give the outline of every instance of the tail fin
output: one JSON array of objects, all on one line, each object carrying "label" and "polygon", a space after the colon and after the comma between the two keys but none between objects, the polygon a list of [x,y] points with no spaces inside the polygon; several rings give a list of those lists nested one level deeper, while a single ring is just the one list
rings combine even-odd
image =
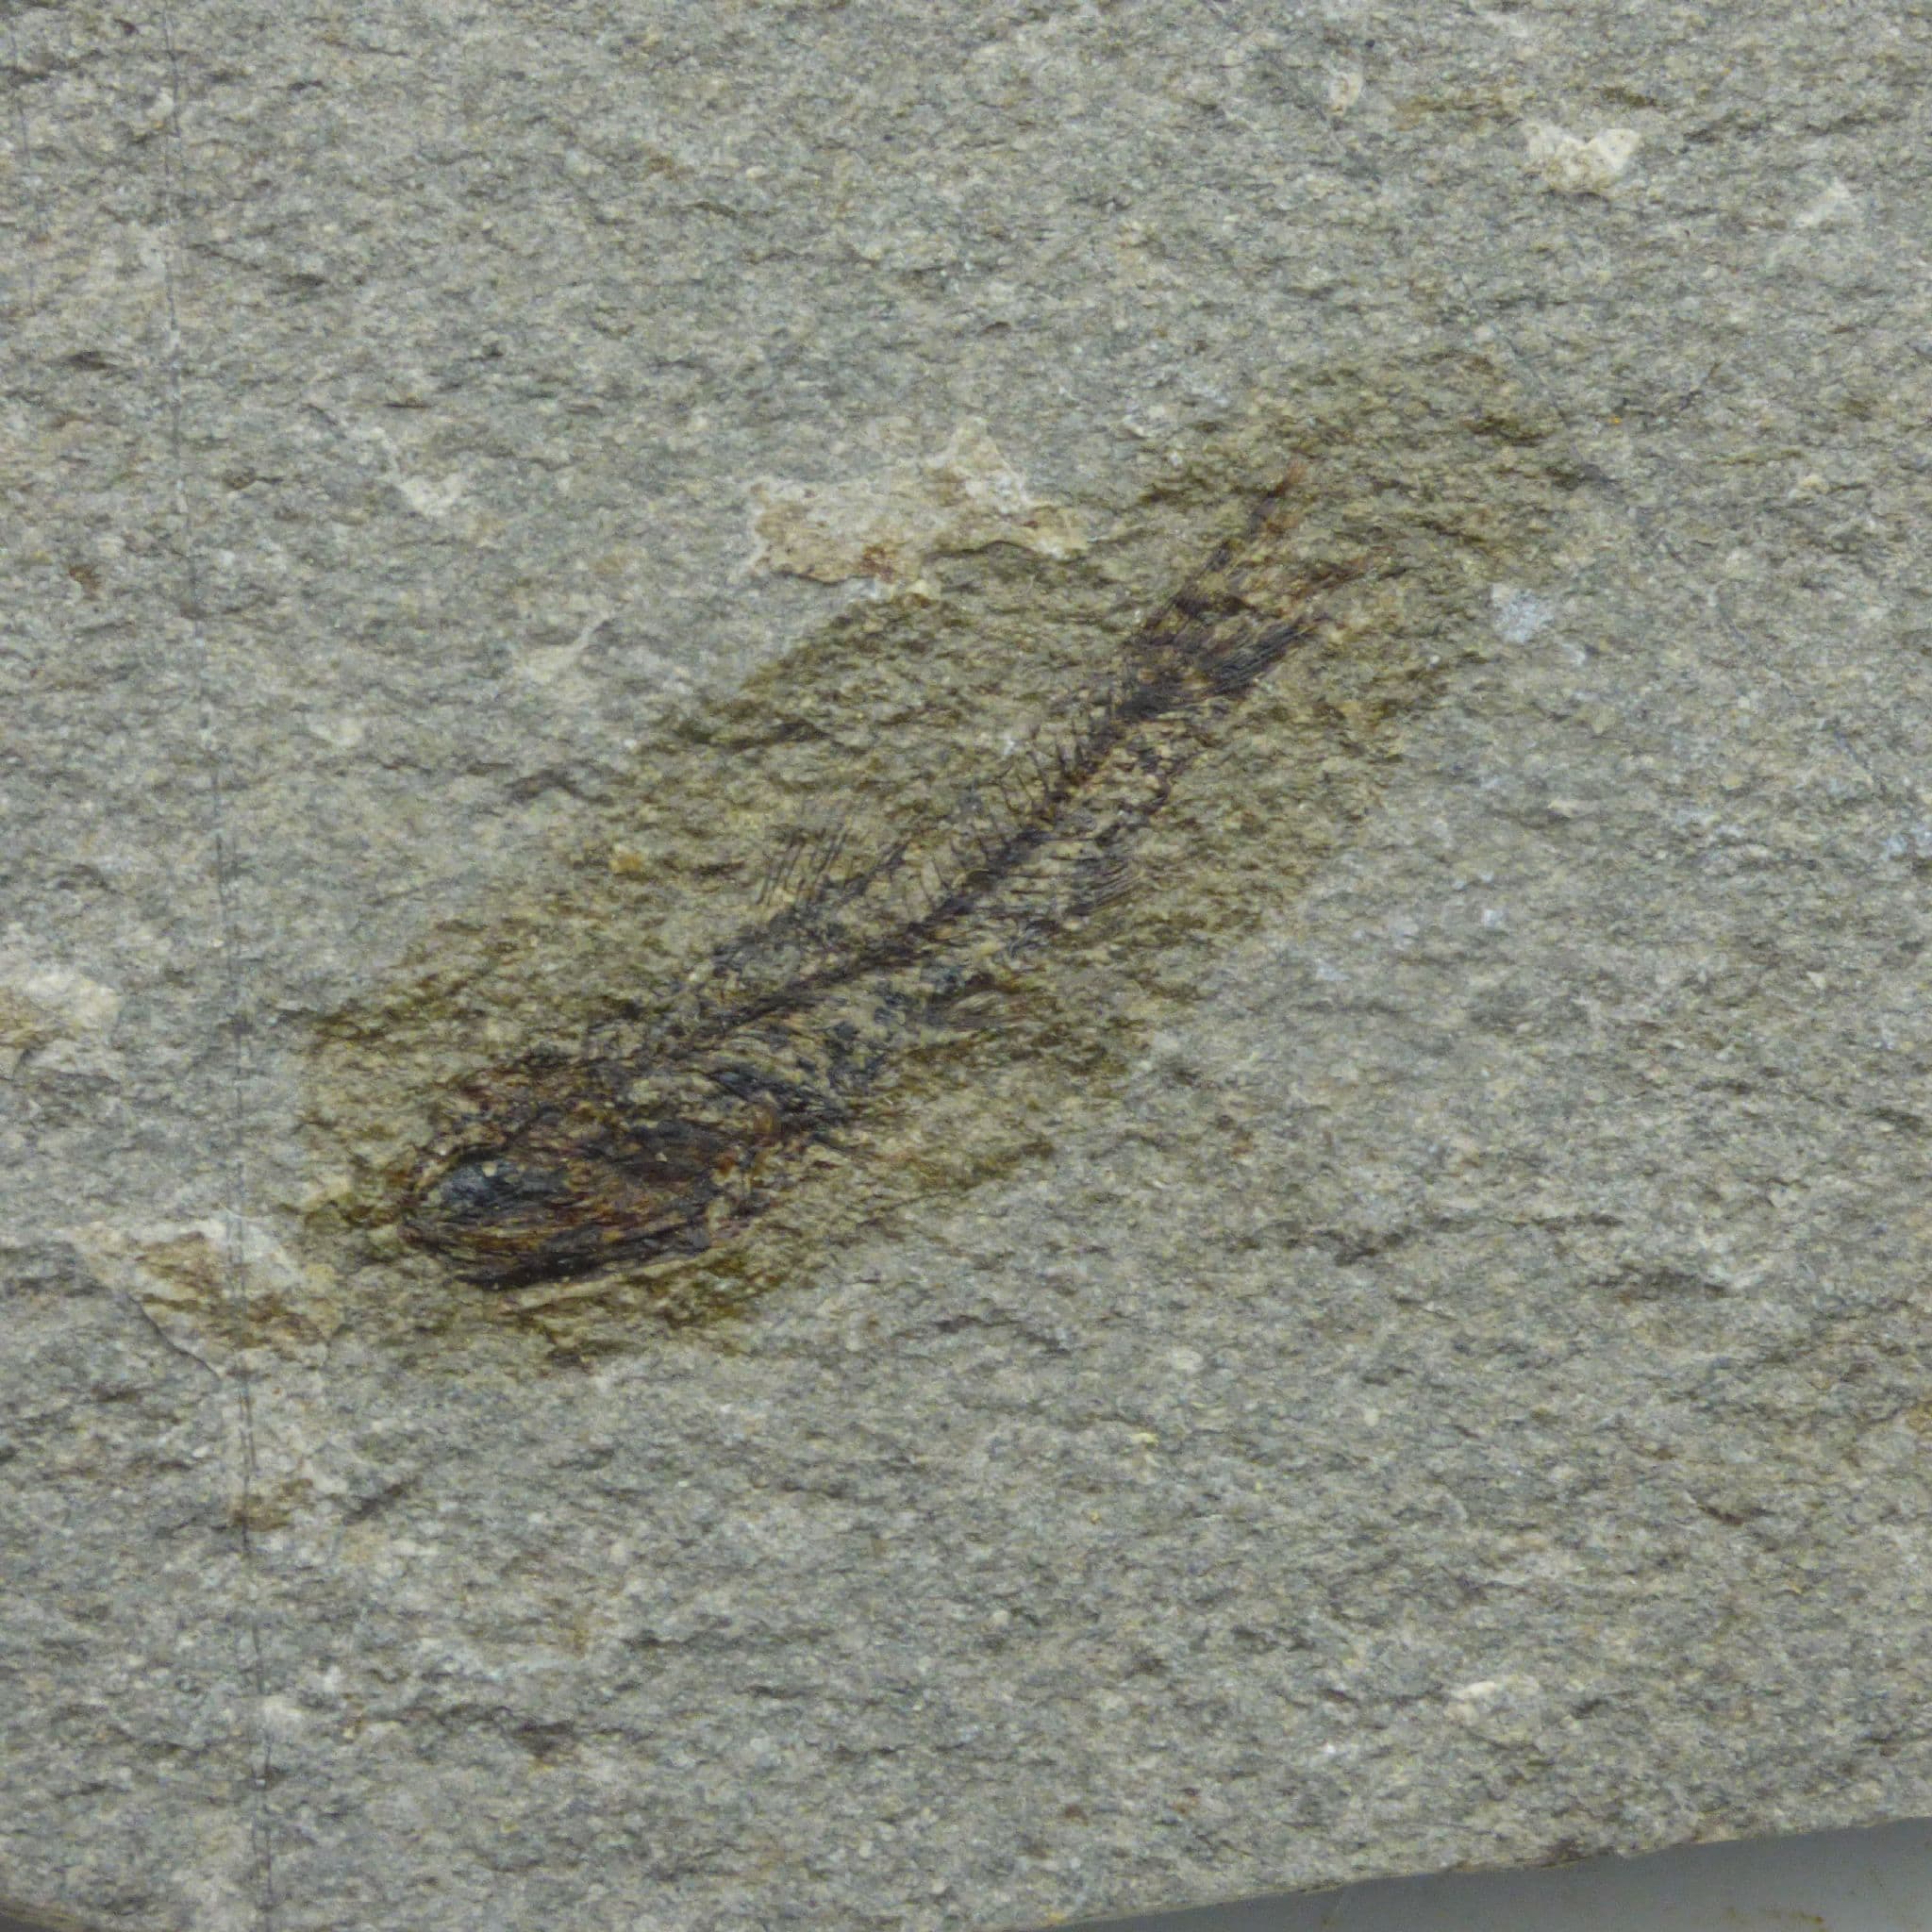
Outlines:
[{"label": "tail fin", "polygon": [[1213,702],[1237,701],[1291,652],[1315,636],[1320,622],[1315,604],[1322,593],[1365,574],[1369,561],[1310,567],[1297,563],[1293,536],[1304,513],[1305,464],[1297,462],[1259,499],[1242,534],[1227,540],[1138,632],[1131,651],[1140,661],[1129,707],[1143,717]]}]

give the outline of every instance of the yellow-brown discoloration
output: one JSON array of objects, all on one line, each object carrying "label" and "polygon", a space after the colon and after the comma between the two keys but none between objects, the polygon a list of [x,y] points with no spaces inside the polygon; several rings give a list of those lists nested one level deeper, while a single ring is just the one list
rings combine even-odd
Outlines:
[{"label": "yellow-brown discoloration", "polygon": [[[948,1195],[1049,1155],[1058,1117],[1094,1106],[1113,1071],[1238,936],[1288,904],[1376,796],[1402,727],[1482,642],[1491,584],[1521,574],[1570,481],[1542,450],[1548,425],[1487,362],[1456,357],[1406,370],[1338,371],[1249,421],[1149,492],[1129,526],[1200,549],[1236,536],[1156,619],[1133,615],[1160,565],[1118,541],[1059,562],[1005,544],[935,570],[934,596],[862,606],[730,699],[692,708],[648,746],[633,791],[593,807],[542,879],[441,923],[392,984],[324,1028],[310,1094],[322,1164],[310,1224],[365,1322],[399,1321],[420,1344],[479,1315],[532,1324],[571,1353],[627,1343],[647,1313],[690,1323],[809,1275],[880,1208]],[[1307,480],[1250,532],[1244,513],[1299,451]],[[1110,702],[1119,730],[1091,736]]]}]

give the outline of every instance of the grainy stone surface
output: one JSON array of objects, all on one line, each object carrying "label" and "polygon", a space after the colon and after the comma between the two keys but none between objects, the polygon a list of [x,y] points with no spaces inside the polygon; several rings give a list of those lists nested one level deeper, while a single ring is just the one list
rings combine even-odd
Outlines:
[{"label": "grainy stone surface", "polygon": [[[1404,1872],[1877,1819],[1932,1809],[1927,1554],[1928,745],[1926,152],[1932,21],[1921,6],[1526,4],[1477,11],[1170,0],[1097,4],[245,8],[19,7],[5,16],[0,938],[0,1892],[125,1928],[993,1927]],[[505,1317],[384,1230],[386,1181],[448,1077],[663,985],[749,912],[772,849],[852,802],[862,832],[954,791],[1113,645],[1291,456],[1307,460],[1311,538],[1374,554],[1318,673],[1269,686],[1151,831],[1140,889],[1017,991],[1007,1024],[905,1087],[742,1267],[741,1314],[679,1330],[634,1286]]]}]

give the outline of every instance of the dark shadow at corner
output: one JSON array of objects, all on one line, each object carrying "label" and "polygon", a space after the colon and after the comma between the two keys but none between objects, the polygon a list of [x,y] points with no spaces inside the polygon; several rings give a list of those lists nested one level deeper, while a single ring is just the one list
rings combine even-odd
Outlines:
[{"label": "dark shadow at corner", "polygon": [[1336,1890],[1072,1924],[1064,1932],[1650,1932],[1666,1924],[1677,1932],[1932,1932],[1932,1821],[1920,1819],[1879,1825],[1688,1845],[1639,1857],[1600,1856],[1541,1868],[1485,1870],[1366,1881]]}]

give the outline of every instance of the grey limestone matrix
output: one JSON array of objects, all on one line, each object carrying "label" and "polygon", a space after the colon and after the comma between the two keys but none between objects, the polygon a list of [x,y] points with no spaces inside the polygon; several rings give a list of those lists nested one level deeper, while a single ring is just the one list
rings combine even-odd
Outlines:
[{"label": "grey limestone matrix", "polygon": [[1932,1810],[1926,1169],[1932,1158],[1932,625],[1928,597],[1932,12],[1558,0],[1465,9],[1225,0],[648,0],[291,8],[76,1],[0,11],[0,1901],[109,1932],[985,1931],[1448,1866],[1520,1863]]}]

